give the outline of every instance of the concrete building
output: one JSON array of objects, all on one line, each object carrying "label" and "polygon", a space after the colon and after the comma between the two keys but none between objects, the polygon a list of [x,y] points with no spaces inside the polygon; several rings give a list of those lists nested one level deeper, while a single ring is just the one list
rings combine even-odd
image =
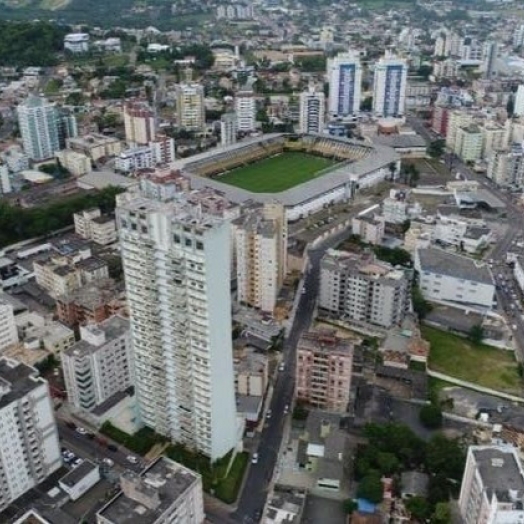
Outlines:
[{"label": "concrete building", "polygon": [[400,117],[404,115],[407,80],[407,62],[403,59],[398,58],[387,52],[385,57],[380,59],[375,65],[374,80],[373,114],[378,117]]},{"label": "concrete building", "polygon": [[324,256],[321,262],[320,279],[319,307],[328,312],[353,322],[368,324],[373,324],[386,328],[401,322],[409,306],[410,276],[403,270],[394,268],[390,265],[378,260],[373,255],[367,254],[362,255],[330,249]]},{"label": "concrete building", "polygon": [[8,194],[12,192],[12,186],[8,168],[7,164],[0,164],[0,195],[4,195]]},{"label": "concrete building", "polygon": [[58,434],[52,403],[47,381],[40,377],[36,369],[6,358],[0,358],[0,469],[2,473],[0,480],[0,511],[4,510],[19,497],[45,480],[48,476],[61,467],[62,463]]},{"label": "concrete building", "polygon": [[221,137],[221,146],[227,146],[236,143],[237,139],[237,118],[235,112],[230,112],[222,115],[220,123]]},{"label": "concrete building", "polygon": [[463,256],[454,254],[435,248],[426,248],[415,251],[415,267],[419,275],[419,287],[424,297],[429,301],[448,302],[474,305],[490,309],[493,307],[495,296],[495,287],[489,267],[485,264]]},{"label": "concrete building", "polygon": [[69,149],[55,152],[55,157],[62,167],[68,170],[73,176],[78,177],[90,173],[92,170],[92,163],[90,158],[86,155]]},{"label": "concrete building", "polygon": [[520,189],[524,187],[524,149],[521,143],[513,143],[510,148],[494,152],[489,159],[487,172],[487,176],[498,185],[504,187],[510,187],[513,189]]},{"label": "concrete building", "polygon": [[521,257],[517,256],[514,260],[514,266],[513,271],[514,277],[518,285],[522,292],[524,292],[524,262]]},{"label": "concrete building", "polygon": [[153,153],[150,147],[146,145],[147,146],[132,147],[123,151],[116,157],[115,164],[115,170],[121,173],[130,173],[142,169],[152,168],[155,164]]},{"label": "concrete building", "polygon": [[117,217],[130,317],[135,369],[135,388],[140,417],[145,424],[159,433],[217,460],[238,444],[238,431],[235,404],[231,332],[230,259],[230,223],[222,218],[205,213],[201,207],[191,205],[183,195],[162,201],[146,197],[139,187],[117,196]]},{"label": "concrete building", "polygon": [[515,523],[524,521],[524,473],[517,449],[510,445],[488,445],[486,446],[469,446],[468,451],[458,504],[464,524],[502,524]]},{"label": "concrete building", "polygon": [[482,138],[482,158],[487,159],[496,151],[506,148],[508,144],[506,142],[507,135],[504,127],[492,122],[488,122],[481,128]]},{"label": "concrete building", "polygon": [[348,53],[340,53],[332,59],[328,60],[327,69],[327,73],[329,84],[329,89],[328,110],[330,118],[354,118],[360,113],[362,70],[359,57],[357,53],[350,52]]},{"label": "concrete building", "polygon": [[235,381],[235,394],[253,397],[263,397],[268,386],[269,372],[269,365],[267,355],[256,351],[251,348],[244,348],[243,350],[235,351],[234,365]]},{"label": "concrete building", "polygon": [[90,39],[89,34],[85,33],[70,33],[64,36],[64,49],[72,53],[84,53],[89,51],[89,43]]},{"label": "concrete building", "polygon": [[373,245],[380,245],[383,241],[385,229],[385,223],[383,218],[369,215],[360,215],[352,219],[352,234],[360,236],[363,242]]},{"label": "concrete building", "polygon": [[310,86],[308,90],[300,94],[300,107],[299,130],[302,133],[322,133],[324,126],[325,100],[324,92],[316,91],[314,87]]},{"label": "concrete building", "polygon": [[123,392],[133,384],[133,366],[131,344],[129,329],[129,321],[121,317],[114,316],[99,324],[79,327],[81,340],[62,353],[62,361],[65,383],[69,401],[78,409],[90,411],[117,393]]},{"label": "concrete building", "polygon": [[96,524],[128,524],[137,520],[142,524],[201,524],[205,521],[202,481],[200,475],[165,457],[161,457],[149,466],[140,476],[128,470],[122,474],[120,480],[121,491],[102,508],[96,515]]},{"label": "concrete building", "polygon": [[235,241],[238,301],[269,313],[274,311],[278,295],[286,273],[287,237],[287,225],[283,206],[276,204],[267,204],[260,208],[251,209],[233,222]]},{"label": "concrete building", "polygon": [[296,398],[306,402],[313,407],[341,413],[347,412],[350,399],[350,395],[353,355],[353,345],[347,340],[336,336],[336,330],[318,330],[304,333],[299,341],[297,349],[296,382]]},{"label": "concrete building", "polygon": [[516,95],[515,95],[513,115],[517,117],[519,117],[524,116],[524,85],[520,84],[517,89]]},{"label": "concrete building", "polygon": [[10,302],[2,298],[3,293],[0,293],[0,351],[14,344],[18,343],[18,334],[13,311],[13,307]]},{"label": "concrete building", "polygon": [[80,465],[73,469],[58,481],[58,483],[61,489],[68,494],[69,498],[73,501],[77,500],[81,497],[95,485],[100,481],[100,469],[98,464],[95,464],[89,460],[84,460]]},{"label": "concrete building", "polygon": [[446,140],[446,146],[455,151],[457,139],[457,133],[460,128],[467,127],[474,123],[475,117],[473,112],[460,109],[449,112],[448,116]]},{"label": "concrete building", "polygon": [[255,78],[250,78],[247,83],[238,90],[234,97],[235,112],[237,119],[237,130],[243,132],[250,132],[256,130],[256,101],[253,84],[254,84]]},{"label": "concrete building", "polygon": [[94,162],[106,158],[110,158],[118,155],[122,150],[122,142],[116,138],[95,133],[94,133],[80,137],[69,138],[67,141],[67,147],[72,150],[86,155]]},{"label": "concrete building", "polygon": [[153,140],[156,134],[156,120],[154,111],[149,106],[146,102],[140,101],[129,101],[124,107],[124,117],[125,137],[127,142],[134,145],[146,145]]},{"label": "concrete building", "polygon": [[74,213],[73,218],[74,216],[75,233],[81,237],[101,245],[107,245],[113,243],[117,240],[117,236],[115,220],[108,216],[103,216],[99,208],[85,210],[78,213]]},{"label": "concrete building", "polygon": [[484,77],[487,79],[493,79],[498,73],[498,66],[497,62],[498,52],[498,43],[494,41],[488,41],[484,43],[483,51],[482,64],[481,68],[484,73]]},{"label": "concrete building", "polygon": [[456,141],[452,150],[465,162],[474,162],[481,159],[482,157],[483,135],[481,129],[476,125],[468,125],[470,126],[459,127],[456,134]]},{"label": "concrete building", "polygon": [[181,128],[196,131],[201,131],[205,125],[204,89],[202,85],[194,82],[190,82],[177,85],[176,92],[177,125]]}]

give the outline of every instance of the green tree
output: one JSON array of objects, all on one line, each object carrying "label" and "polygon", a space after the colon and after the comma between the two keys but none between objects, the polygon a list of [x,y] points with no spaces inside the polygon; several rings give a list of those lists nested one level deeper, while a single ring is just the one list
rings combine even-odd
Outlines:
[{"label": "green tree", "polygon": [[369,96],[370,97],[366,97],[361,103],[360,106],[360,110],[363,111],[370,111],[372,110],[373,102],[373,97]]},{"label": "green tree", "polygon": [[437,472],[447,478],[460,482],[463,473],[465,462],[465,453],[462,446],[458,440],[454,439],[449,439],[441,434],[437,434],[428,442],[426,450],[426,466],[428,471]]},{"label": "green tree", "polygon": [[396,162],[390,162],[388,165],[388,169],[390,173],[391,180],[394,180],[397,172],[397,166]]},{"label": "green tree", "polygon": [[474,324],[470,329],[468,333],[468,338],[474,345],[478,345],[482,343],[483,340],[485,335],[483,327],[479,324]]},{"label": "green tree", "polygon": [[435,158],[439,158],[444,154],[445,148],[445,140],[441,139],[440,139],[432,141],[428,146],[427,149],[427,154],[432,157]]},{"label": "green tree", "polygon": [[442,427],[442,410],[437,406],[433,404],[429,404],[422,407],[419,412],[419,417],[420,421],[426,428],[431,429],[436,429]]},{"label": "green tree", "polygon": [[451,521],[451,513],[450,506],[448,502],[438,502],[435,506],[435,508],[430,520],[431,524],[449,524]]},{"label": "green tree", "polygon": [[405,504],[406,508],[411,514],[412,518],[416,519],[420,521],[425,521],[430,516],[431,512],[431,508],[427,500],[422,497],[416,496],[410,498],[406,500]]},{"label": "green tree", "polygon": [[420,321],[428,315],[431,312],[432,308],[431,304],[425,300],[420,289],[417,285],[412,285],[412,298],[413,308]]},{"label": "green tree", "polygon": [[350,515],[355,511],[358,509],[358,505],[354,500],[350,499],[346,499],[343,503],[343,508],[345,513],[349,515]]},{"label": "green tree", "polygon": [[372,473],[367,475],[359,482],[357,492],[357,496],[366,500],[372,503],[377,504],[381,502],[383,498],[383,488],[380,476],[376,473]]},{"label": "green tree", "polygon": [[391,475],[395,473],[399,470],[400,463],[396,456],[392,453],[384,452],[379,452],[376,459],[377,464],[381,473],[385,475]]}]

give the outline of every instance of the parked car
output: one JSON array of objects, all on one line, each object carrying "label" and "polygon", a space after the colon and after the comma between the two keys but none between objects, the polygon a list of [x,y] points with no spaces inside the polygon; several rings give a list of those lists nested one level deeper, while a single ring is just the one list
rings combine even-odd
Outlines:
[{"label": "parked car", "polygon": [[107,447],[108,450],[113,452],[117,452],[118,451],[118,447],[116,445],[112,444],[108,444]]},{"label": "parked car", "polygon": [[109,467],[111,467],[115,464],[114,463],[111,459],[107,458],[104,458],[102,461],[103,464]]},{"label": "parked car", "polygon": [[138,459],[134,456],[130,455],[129,454],[126,458],[127,461],[133,464],[137,464],[138,463]]},{"label": "parked car", "polygon": [[76,427],[76,432],[80,434],[81,435],[85,435],[87,434],[87,430],[85,428],[81,427]]},{"label": "parked car", "polygon": [[255,452],[252,456],[251,462],[252,464],[256,464],[258,463],[258,459],[259,457],[257,452]]}]

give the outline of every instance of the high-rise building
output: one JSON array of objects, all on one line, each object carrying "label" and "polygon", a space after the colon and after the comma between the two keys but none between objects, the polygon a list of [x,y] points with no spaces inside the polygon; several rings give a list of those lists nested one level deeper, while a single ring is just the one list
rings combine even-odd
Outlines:
[{"label": "high-rise building", "polygon": [[361,83],[362,71],[359,57],[357,53],[350,52],[340,54],[328,61],[327,71],[329,82],[329,95],[328,110],[331,118],[342,117],[355,117],[360,112],[361,92]]},{"label": "high-rise building", "polygon": [[204,89],[202,85],[192,82],[177,84],[176,91],[177,123],[179,127],[184,129],[198,131],[203,130],[205,123]]},{"label": "high-rise building", "polygon": [[524,24],[520,24],[515,30],[513,34],[513,46],[515,47],[519,47],[523,45],[524,43]]},{"label": "high-rise building", "polygon": [[484,75],[486,79],[491,79],[497,75],[497,66],[498,46],[497,42],[493,41],[489,41],[484,44],[483,51],[483,63],[482,68]]},{"label": "high-rise building", "polygon": [[27,100],[20,104],[17,109],[19,127],[25,152],[31,160],[38,161],[53,158],[56,151],[61,150],[61,116],[55,104],[48,102],[44,97],[30,96]]},{"label": "high-rise building", "polygon": [[13,306],[6,300],[2,298],[3,293],[0,293],[0,351],[18,342],[18,334],[13,311]]},{"label": "high-rise building", "polygon": [[314,87],[310,86],[308,90],[300,94],[300,111],[299,128],[301,133],[320,133],[323,131],[324,123],[325,101],[325,96],[323,92],[316,91]]},{"label": "high-rise building", "polygon": [[512,445],[487,445],[485,446],[469,446],[465,467],[458,504],[464,524],[500,524],[524,522],[524,473],[518,452]]},{"label": "high-rise building", "polygon": [[515,97],[513,115],[517,117],[524,116],[524,85],[522,84],[518,86],[517,91]]},{"label": "high-rise building", "polygon": [[0,511],[2,511],[19,497],[45,480],[48,476],[61,467],[62,463],[58,434],[52,403],[47,381],[40,377],[36,369],[7,358],[0,358],[0,487]]},{"label": "high-rise building", "polygon": [[256,129],[256,102],[253,84],[254,84],[255,78],[249,78],[245,85],[240,88],[235,95],[234,105],[235,103],[235,111],[237,118],[237,130],[244,132],[249,132]]},{"label": "high-rise building", "polygon": [[221,136],[221,146],[227,146],[236,143],[237,139],[237,118],[235,112],[230,112],[222,115],[220,124]]},{"label": "high-rise building", "polygon": [[201,206],[191,205],[183,194],[165,191],[155,193],[172,196],[162,200],[144,195],[141,186],[117,196],[117,219],[130,317],[135,371],[135,388],[140,417],[145,424],[159,433],[200,452],[214,460],[223,456],[236,446],[238,432],[235,401],[231,330],[230,263],[230,224],[228,220],[206,213]]},{"label": "high-rise building", "polygon": [[385,57],[381,58],[375,65],[374,80],[373,113],[378,117],[400,117],[404,115],[407,81],[407,74],[408,68],[406,60],[396,57],[390,53],[386,53]]},{"label": "high-rise building", "polygon": [[114,316],[97,325],[80,326],[80,340],[71,347],[61,353],[65,383],[69,401],[78,409],[90,411],[107,400],[114,395],[123,392],[133,384],[133,372],[129,326],[129,321],[121,317]]},{"label": "high-rise building", "polygon": [[327,330],[308,331],[300,338],[297,349],[296,384],[296,397],[317,408],[338,412],[347,412],[349,403],[351,383],[353,355],[353,345],[346,339],[342,339],[336,335],[336,330]]},{"label": "high-rise building", "polygon": [[238,298],[239,302],[258,308],[263,311],[273,313],[286,270],[286,249],[282,242],[287,242],[287,224],[285,219],[283,206],[275,204],[267,204],[263,209],[258,208],[249,211],[234,221]]},{"label": "high-rise building", "polygon": [[377,259],[372,255],[362,255],[341,251],[329,250],[322,259],[320,269],[320,280],[319,307],[334,314],[345,317],[351,321],[367,324],[373,324],[387,328],[400,323],[404,317],[409,306],[410,276],[403,270],[394,268],[390,265]]},{"label": "high-rise building", "polygon": [[128,143],[136,145],[146,145],[155,139],[156,131],[156,124],[155,113],[145,101],[128,101],[124,108],[124,116],[125,138]]}]

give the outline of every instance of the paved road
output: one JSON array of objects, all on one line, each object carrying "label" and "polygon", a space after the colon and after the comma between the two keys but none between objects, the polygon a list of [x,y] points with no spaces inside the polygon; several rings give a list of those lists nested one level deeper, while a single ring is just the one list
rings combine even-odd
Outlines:
[{"label": "paved road", "polygon": [[308,328],[313,317],[319,285],[319,269],[320,261],[325,251],[347,237],[348,232],[344,231],[326,240],[316,248],[309,252],[310,268],[304,278],[305,293],[301,294],[293,325],[285,342],[284,351],[285,370],[280,372],[276,381],[270,407],[272,415],[263,428],[258,449],[259,457],[258,465],[251,465],[236,511],[232,516],[237,522],[248,523],[258,522],[257,516],[263,509],[276,462],[283,434],[284,410],[286,404],[291,405],[294,392],[294,385],[296,350],[297,344],[302,332]]}]

